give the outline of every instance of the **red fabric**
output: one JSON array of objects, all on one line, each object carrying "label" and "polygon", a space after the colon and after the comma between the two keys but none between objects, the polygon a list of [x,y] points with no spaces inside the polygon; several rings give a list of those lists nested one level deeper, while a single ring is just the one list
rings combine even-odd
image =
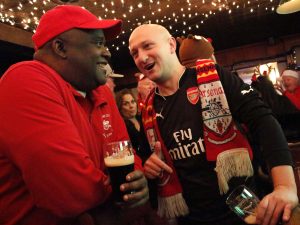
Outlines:
[{"label": "red fabric", "polygon": [[255,73],[254,73],[251,78],[252,83],[253,82],[257,81],[257,77]]},{"label": "red fabric", "polygon": [[287,98],[295,105],[298,110],[300,110],[300,86],[298,86],[293,93],[286,91],[284,92],[286,93],[284,93]]},{"label": "red fabric", "polygon": [[104,33],[106,40],[111,40],[120,34],[122,25],[122,21],[117,19],[111,20],[99,20],[97,17],[87,10],[79,6],[71,5],[60,5],[46,12],[41,18],[38,26],[35,33],[32,37],[34,44],[34,48],[37,49],[44,45],[47,42],[58,35],[66,31],[70,30],[74,28],[89,29],[102,29]]},{"label": "red fabric", "polygon": [[[103,144],[108,141],[129,139],[124,122],[119,113],[110,90],[104,85],[93,92],[94,105],[76,91],[55,72],[47,66],[37,61],[30,61],[17,64],[11,67],[3,76],[0,82],[0,117],[1,121],[0,142],[0,223],[5,225],[18,223],[39,225],[70,224],[69,220],[64,223],[66,218],[76,216],[106,200],[112,189],[103,183],[107,177],[102,171],[103,167],[102,150]],[[141,169],[141,161],[136,159],[136,168]],[[86,113],[91,109],[91,113]]]},{"label": "red fabric", "polygon": [[[204,120],[203,127],[204,139],[206,151],[206,157],[208,161],[216,161],[219,154],[223,151],[238,148],[243,148],[248,150],[251,160],[253,157],[251,148],[247,140],[236,127],[233,120],[221,82],[220,82],[218,73],[215,67],[215,63],[209,59],[204,59],[200,60],[197,60],[196,64],[197,76],[197,81],[199,85],[202,107],[202,115]],[[222,104],[215,109],[216,102]]]},{"label": "red fabric", "polygon": [[[159,128],[156,119],[156,115],[155,111],[153,107],[154,92],[149,94],[147,104],[145,109],[142,114],[142,120],[144,127],[145,132],[150,146],[154,145],[156,141],[160,141],[161,145],[162,155],[164,161],[172,168],[173,172],[172,174],[163,171],[161,176],[159,177],[158,182],[158,195],[161,197],[165,197],[172,196],[178,193],[182,193],[182,188],[180,183],[175,169],[171,158],[162,138],[160,134]],[[155,131],[151,133],[156,135],[150,137],[148,136],[150,135],[149,131]]]}]

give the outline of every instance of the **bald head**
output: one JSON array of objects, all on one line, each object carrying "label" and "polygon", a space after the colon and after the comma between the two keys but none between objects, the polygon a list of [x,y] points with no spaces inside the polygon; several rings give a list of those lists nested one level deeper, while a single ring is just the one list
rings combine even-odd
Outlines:
[{"label": "bald head", "polygon": [[134,39],[138,37],[142,34],[145,34],[157,37],[163,39],[167,40],[168,39],[172,36],[171,35],[168,30],[164,27],[160,25],[156,24],[144,24],[140,26],[139,26],[133,30],[133,31],[130,36],[129,41],[129,47],[130,49],[130,44]]},{"label": "bald head", "polygon": [[181,67],[178,58],[176,54],[176,41],[171,35],[167,29],[160,25],[156,24],[145,24],[138,27],[134,30],[130,36],[129,41],[129,47],[130,53],[134,60],[136,65],[140,71],[142,73],[151,80],[157,83],[161,83],[167,80],[179,71],[180,71],[179,67]]}]

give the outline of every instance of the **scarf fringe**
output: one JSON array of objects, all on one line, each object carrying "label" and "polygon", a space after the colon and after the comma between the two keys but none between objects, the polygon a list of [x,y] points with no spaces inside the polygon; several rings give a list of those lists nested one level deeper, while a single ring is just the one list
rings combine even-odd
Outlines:
[{"label": "scarf fringe", "polygon": [[182,193],[178,193],[178,194],[172,196],[166,197],[158,197],[158,212],[157,212],[160,217],[168,218],[170,218],[168,219],[187,215],[189,212],[189,210],[184,198],[183,199]]},{"label": "scarf fringe", "polygon": [[228,182],[232,177],[239,177],[246,176],[248,177],[253,176],[253,169],[250,157],[248,152],[247,149],[243,148],[237,148],[228,150],[225,151],[220,153],[217,158],[215,171],[217,172],[218,183],[220,192],[221,196],[222,195],[227,193],[229,189]]}]

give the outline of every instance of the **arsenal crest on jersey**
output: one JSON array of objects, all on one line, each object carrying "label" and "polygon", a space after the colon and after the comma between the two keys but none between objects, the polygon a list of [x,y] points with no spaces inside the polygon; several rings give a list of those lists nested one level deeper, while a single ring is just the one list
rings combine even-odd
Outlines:
[{"label": "arsenal crest on jersey", "polygon": [[187,90],[187,97],[190,103],[194,105],[198,102],[200,94],[199,96],[199,92],[198,87],[192,87],[188,89]]}]

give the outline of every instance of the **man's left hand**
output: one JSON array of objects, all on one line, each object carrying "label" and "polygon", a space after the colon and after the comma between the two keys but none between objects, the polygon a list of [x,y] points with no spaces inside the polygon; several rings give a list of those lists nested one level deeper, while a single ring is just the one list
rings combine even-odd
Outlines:
[{"label": "man's left hand", "polygon": [[256,221],[258,224],[265,225],[276,225],[278,221],[286,222],[290,219],[292,212],[293,209],[297,206],[298,202],[298,198],[296,193],[288,188],[283,186],[277,186],[272,193],[269,194],[262,199],[257,208],[257,216]]},{"label": "man's left hand", "polygon": [[123,199],[130,208],[136,207],[144,204],[148,201],[149,197],[149,192],[148,188],[147,181],[142,171],[138,170],[135,170],[127,175],[126,177],[127,183],[122,184],[120,188],[121,188],[121,191],[126,192],[131,194],[124,194]]}]

